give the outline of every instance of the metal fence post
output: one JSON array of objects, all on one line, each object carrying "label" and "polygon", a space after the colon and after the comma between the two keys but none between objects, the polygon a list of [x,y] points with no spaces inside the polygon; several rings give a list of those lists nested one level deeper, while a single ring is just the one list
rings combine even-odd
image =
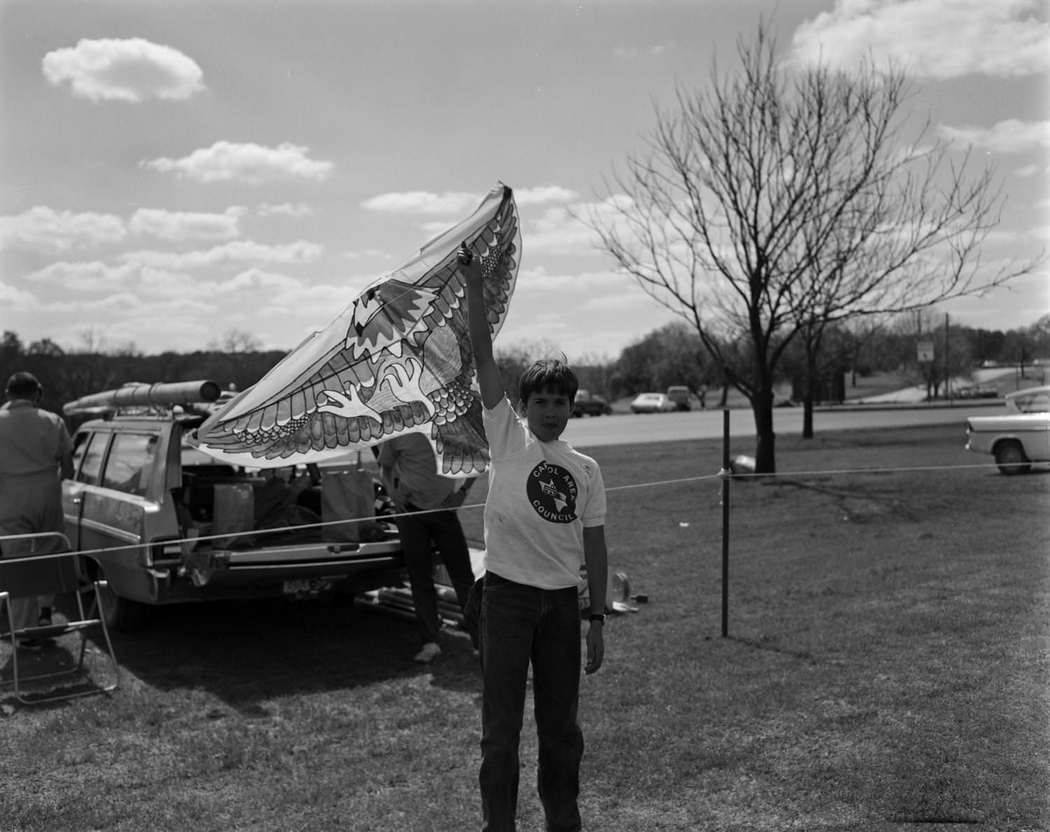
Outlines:
[{"label": "metal fence post", "polygon": [[730,498],[730,410],[726,407],[723,411],[723,450],[722,473],[722,566],[721,589],[722,596],[721,619],[721,634],[723,638],[728,637],[728,614],[729,544]]}]

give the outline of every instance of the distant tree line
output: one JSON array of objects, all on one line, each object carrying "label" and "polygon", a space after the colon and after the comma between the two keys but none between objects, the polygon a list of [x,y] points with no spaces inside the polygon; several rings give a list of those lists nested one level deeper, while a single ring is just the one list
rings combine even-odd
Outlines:
[{"label": "distant tree line", "polygon": [[[1016,367],[1022,372],[1038,359],[1050,362],[1050,314],[1027,327],[1009,330],[990,330],[957,325],[936,312],[922,311],[884,317],[853,320],[828,327],[813,367],[802,342],[788,345],[776,382],[791,389],[793,398],[799,404],[810,390],[816,402],[838,402],[847,396],[851,380],[877,373],[897,373],[910,384],[927,384],[931,397],[942,394],[945,375],[966,379],[981,365],[992,364]],[[695,391],[702,384],[712,389],[730,386],[733,368],[713,363],[692,326],[675,322],[653,331],[623,350],[619,358],[606,367],[607,385],[597,390],[615,399],[645,390],[660,391],[673,384],[685,384]],[[748,361],[747,343],[722,343],[720,352],[730,363]],[[933,342],[936,360],[920,364],[916,348],[920,340]]]},{"label": "distant tree line", "polygon": [[[1050,360],[1050,313],[1028,327],[1004,331],[958,326],[931,312],[902,314],[881,320],[853,321],[828,328],[813,368],[801,343],[788,346],[777,382],[791,389],[793,399],[800,402],[808,390],[817,402],[838,402],[848,395],[849,379],[881,372],[899,373],[905,382],[926,385],[931,396],[940,395],[945,375],[967,379],[978,366],[991,363],[1016,367],[1022,374],[1036,359]],[[146,356],[127,346],[112,350],[93,345],[68,352],[48,338],[25,344],[14,331],[5,331],[0,342],[0,380],[21,369],[35,373],[45,387],[43,406],[58,413],[67,401],[132,382],[156,383],[211,379],[224,388],[242,390],[256,382],[287,354],[281,350],[265,351],[233,334],[211,348],[188,353],[166,352]],[[731,372],[713,362],[694,329],[684,323],[672,323],[652,331],[625,348],[616,359],[586,358],[574,364],[582,387],[613,400],[648,391],[664,391],[670,385],[685,385],[696,392],[703,385],[710,391],[708,402],[717,406],[731,383]],[[550,342],[507,345],[496,352],[509,398],[517,402],[517,377],[536,358],[565,356]],[[731,360],[748,361],[746,343],[725,343],[721,352]],[[929,340],[935,345],[936,361],[921,364],[917,359],[918,340]]]},{"label": "distant tree line", "polygon": [[49,339],[24,344],[15,332],[5,331],[0,342],[0,376],[5,380],[15,371],[30,371],[38,377],[44,388],[42,407],[60,413],[63,404],[89,394],[116,388],[130,382],[156,383],[212,379],[224,388],[243,389],[254,383],[285,355],[285,351],[231,351],[219,348],[187,353],[166,352],[146,356],[129,347],[122,347],[112,351],[90,345],[79,351],[67,351]]}]

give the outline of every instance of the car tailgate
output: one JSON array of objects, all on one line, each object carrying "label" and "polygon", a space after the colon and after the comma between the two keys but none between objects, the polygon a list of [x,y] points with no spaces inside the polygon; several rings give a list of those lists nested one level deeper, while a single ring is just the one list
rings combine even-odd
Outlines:
[{"label": "car tailgate", "polygon": [[342,578],[364,571],[400,568],[403,564],[402,546],[399,539],[355,543],[343,542],[322,542],[247,549],[221,549],[198,548],[183,555],[183,565],[196,585],[235,583],[258,580],[285,580],[310,577]]}]

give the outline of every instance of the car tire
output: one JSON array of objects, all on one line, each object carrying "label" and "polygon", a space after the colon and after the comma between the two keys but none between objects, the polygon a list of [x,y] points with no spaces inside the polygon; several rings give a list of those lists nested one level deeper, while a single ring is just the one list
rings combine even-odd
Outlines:
[{"label": "car tire", "polygon": [[1011,440],[998,443],[994,450],[994,457],[1000,472],[1005,475],[1021,474],[1030,472],[1031,465],[1020,443],[1016,441]]},{"label": "car tire", "polygon": [[96,561],[90,561],[88,573],[94,580],[102,580],[107,582],[100,589],[99,596],[102,607],[101,613],[108,629],[126,633],[140,631],[145,627],[149,617],[150,607],[139,602],[124,598],[116,594],[106,579],[103,567]]}]

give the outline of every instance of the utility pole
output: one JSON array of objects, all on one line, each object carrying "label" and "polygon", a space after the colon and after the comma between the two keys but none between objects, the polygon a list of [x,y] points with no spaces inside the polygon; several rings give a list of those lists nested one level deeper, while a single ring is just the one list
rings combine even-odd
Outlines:
[{"label": "utility pole", "polygon": [[945,396],[951,406],[952,400],[950,381],[949,344],[949,314],[945,312],[945,334],[944,357],[945,387]]},{"label": "utility pole", "polygon": [[729,568],[729,529],[731,516],[730,505],[730,472],[731,468],[730,451],[730,411],[726,406],[723,410],[723,443],[722,490],[721,500],[722,508],[722,562],[721,585],[721,638],[728,638]]}]

